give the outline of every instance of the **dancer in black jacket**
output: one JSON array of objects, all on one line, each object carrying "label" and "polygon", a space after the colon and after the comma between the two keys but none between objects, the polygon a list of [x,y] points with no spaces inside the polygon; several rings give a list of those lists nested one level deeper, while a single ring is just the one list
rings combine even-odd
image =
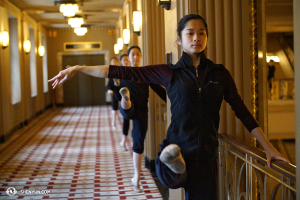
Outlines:
[{"label": "dancer in black jacket", "polygon": [[177,43],[183,47],[183,54],[178,63],[167,65],[156,65],[141,67],[130,68],[119,66],[75,66],[69,69],[62,71],[49,81],[54,81],[53,86],[55,89],[58,84],[62,84],[76,73],[80,72],[98,77],[106,77],[123,79],[143,83],[154,83],[163,85],[167,90],[168,97],[170,98],[172,116],[166,139],[161,145],[161,151],[156,160],[156,171],[161,182],[166,186],[170,188],[184,187],[185,191],[185,196],[187,200],[195,199],[208,200],[217,200],[217,166],[216,162],[217,148],[217,133],[219,126],[219,110],[223,99],[230,104],[236,115],[243,123],[250,132],[260,143],[266,151],[267,161],[269,167],[272,160],[278,159],[288,162],[272,145],[268,140],[259,126],[246,107],[237,90],[235,83],[228,70],[222,65],[215,64],[210,60],[205,57],[204,52],[207,44],[208,32],[207,25],[204,19],[198,15],[190,14],[181,19],[178,26],[178,32]]},{"label": "dancer in black jacket", "polygon": [[[113,102],[112,100],[113,107],[113,111],[116,110],[118,110],[119,106],[119,103],[117,102],[121,101],[121,96],[119,92],[120,88],[121,88],[119,79],[109,79],[109,81],[106,87],[108,93],[112,94],[113,96]],[[130,120],[123,117],[122,140],[120,141],[120,145],[124,151],[127,151],[128,150],[126,144],[128,140],[128,135],[130,124]],[[122,66],[129,66],[130,63],[127,54],[122,54],[120,57],[120,61]],[[117,113],[113,113],[114,120],[112,123],[112,124],[113,128],[116,128],[116,123],[113,123],[114,122],[116,121],[116,117]]]}]

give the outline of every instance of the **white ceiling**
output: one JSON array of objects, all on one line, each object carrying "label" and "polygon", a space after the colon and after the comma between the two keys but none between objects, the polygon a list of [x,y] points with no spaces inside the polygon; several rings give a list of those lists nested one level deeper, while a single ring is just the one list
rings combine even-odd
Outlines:
[{"label": "white ceiling", "polygon": [[[85,24],[91,25],[93,27],[115,27],[121,11],[122,10],[122,6],[125,0],[84,0],[83,5],[79,9],[81,10],[78,14],[86,16]],[[29,15],[44,26],[48,28],[71,28],[67,23],[67,19],[59,12],[59,6],[55,6],[54,3],[55,0],[8,0],[12,3],[21,9],[26,11]],[[266,18],[267,32],[278,32],[279,29],[285,32],[289,30],[293,31],[293,0],[265,0],[266,4]]]},{"label": "white ceiling", "polygon": [[[79,7],[78,15],[83,15],[86,17],[84,25],[91,25],[91,27],[107,27],[116,26],[116,24],[123,6],[124,0],[84,0],[83,5]],[[39,22],[44,26],[48,28],[70,28],[67,22],[67,18],[64,17],[62,13],[59,12],[59,6],[54,5],[55,0],[8,0],[22,10],[26,11],[32,18]]]}]

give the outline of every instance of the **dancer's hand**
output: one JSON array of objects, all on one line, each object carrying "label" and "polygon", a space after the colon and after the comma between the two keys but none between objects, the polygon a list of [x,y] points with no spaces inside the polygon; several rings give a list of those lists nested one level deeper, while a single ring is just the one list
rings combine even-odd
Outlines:
[{"label": "dancer's hand", "polygon": [[65,70],[60,71],[56,76],[49,80],[47,81],[49,82],[53,82],[52,86],[54,90],[59,85],[65,82],[73,77],[76,72],[75,67],[76,69],[76,66],[70,67],[72,66],[67,66]]},{"label": "dancer's hand", "polygon": [[251,133],[259,142],[263,147],[266,153],[267,161],[267,166],[270,167],[271,165],[272,160],[279,160],[290,163],[289,162],[289,160],[282,156],[273,146],[266,137],[264,133],[263,132],[260,127],[255,127],[251,132]]},{"label": "dancer's hand", "polygon": [[280,160],[285,162],[290,163],[290,161],[284,157],[272,146],[271,145],[268,149],[264,149],[266,150],[267,162],[268,167],[270,168],[271,164],[272,161],[275,160]]}]

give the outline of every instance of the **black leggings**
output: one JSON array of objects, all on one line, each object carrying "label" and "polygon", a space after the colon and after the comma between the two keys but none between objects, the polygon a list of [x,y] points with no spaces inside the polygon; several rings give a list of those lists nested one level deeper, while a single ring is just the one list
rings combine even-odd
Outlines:
[{"label": "black leggings", "polygon": [[127,136],[128,134],[129,129],[130,125],[130,120],[123,117],[123,135]]},{"label": "black leggings", "polygon": [[120,111],[124,118],[129,119],[127,120],[131,119],[133,122],[133,129],[132,133],[133,139],[133,151],[138,154],[142,154],[144,150],[144,142],[146,135],[148,123],[148,112],[146,111],[135,110],[134,105],[132,102],[132,106],[130,109],[126,110],[124,110],[120,105]]},{"label": "black leggings", "polygon": [[186,172],[182,174],[177,174],[170,170],[165,164],[160,161],[159,157],[162,151],[170,143],[165,139],[161,144],[161,149],[157,156],[155,164],[156,166],[156,172],[159,179],[163,185],[167,187],[172,189],[176,189],[182,187],[185,189],[185,200],[217,200],[217,181],[218,175],[217,168],[217,164],[216,160],[208,161],[189,160],[185,160],[186,164]]},{"label": "black leggings", "polygon": [[113,110],[116,110],[114,111],[118,110],[119,106],[119,101],[117,97],[115,96],[117,95],[113,95],[112,100],[112,106]]}]

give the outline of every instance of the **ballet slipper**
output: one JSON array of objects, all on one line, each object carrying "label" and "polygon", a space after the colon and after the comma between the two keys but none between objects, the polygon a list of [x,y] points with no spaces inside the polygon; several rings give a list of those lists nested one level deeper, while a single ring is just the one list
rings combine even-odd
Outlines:
[{"label": "ballet slipper", "polygon": [[125,99],[123,100],[127,102],[130,101],[130,93],[127,87],[122,87],[119,91],[119,92],[122,97],[123,98]]},{"label": "ballet slipper", "polygon": [[174,144],[171,144],[164,148],[159,158],[164,164],[170,168],[173,172],[177,174],[181,174],[185,172],[186,167],[185,162],[182,156],[180,147],[178,145]]},{"label": "ballet slipper", "polygon": [[120,143],[120,147],[121,146],[123,151],[128,151],[127,146],[126,148],[126,144],[121,141]]},{"label": "ballet slipper", "polygon": [[131,180],[134,187],[134,192],[137,193],[142,193],[143,191],[144,190],[140,189],[140,185],[138,184],[134,184],[134,178],[131,179]]},{"label": "ballet slipper", "polygon": [[119,79],[113,79],[113,81],[115,86],[119,86],[120,84],[120,83]]}]

